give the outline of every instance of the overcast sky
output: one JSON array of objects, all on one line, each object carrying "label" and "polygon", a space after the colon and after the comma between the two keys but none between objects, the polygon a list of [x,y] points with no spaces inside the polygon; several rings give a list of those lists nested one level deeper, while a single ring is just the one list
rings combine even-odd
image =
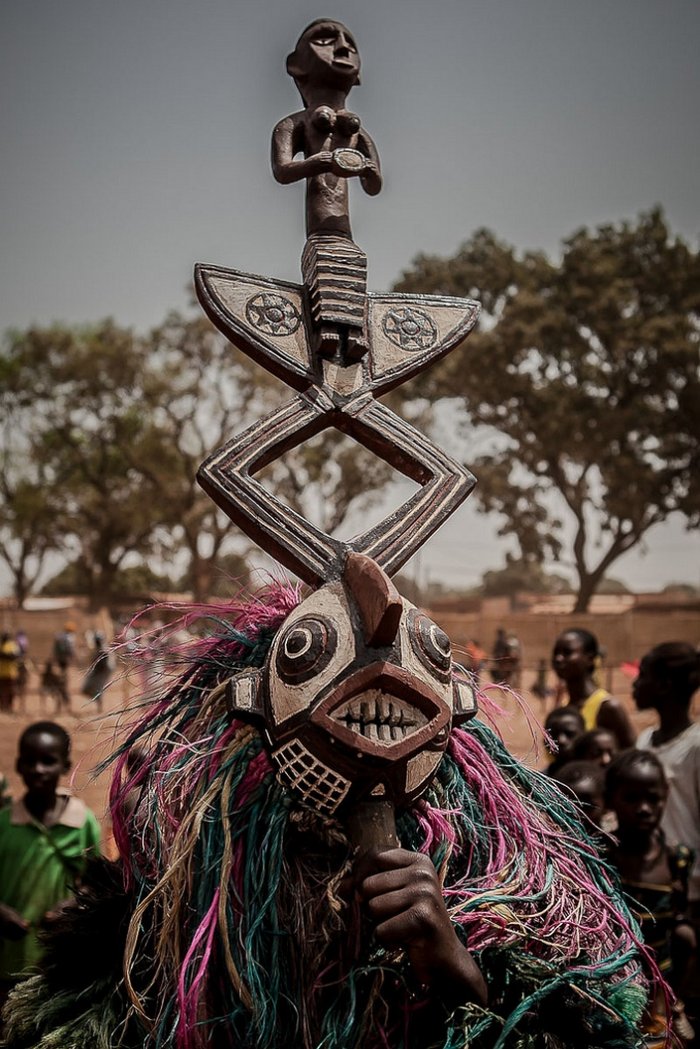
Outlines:
[{"label": "overcast sky", "polygon": [[[343,19],[357,37],[363,61],[363,83],[349,99],[377,143],[386,179],[378,198],[352,193],[353,234],[369,257],[371,288],[387,289],[420,250],[451,255],[476,227],[486,226],[520,248],[542,248],[555,255],[562,239],[580,226],[629,218],[659,202],[676,232],[698,246],[700,4],[695,0],[363,0],[326,7],[309,0],[4,0],[0,6],[0,137],[3,158],[0,185],[0,328],[113,318],[142,330],[160,321],[171,307],[185,307],[193,263],[200,261],[296,280],[303,239],[303,188],[277,186],[269,171],[269,135],[276,121],[299,106],[294,88],[283,61],[305,24],[322,14]],[[421,574],[469,585],[502,563],[505,545],[467,505],[422,552]],[[651,533],[646,556],[628,554],[611,572],[639,590],[681,579],[700,584],[700,539],[673,521]]]}]

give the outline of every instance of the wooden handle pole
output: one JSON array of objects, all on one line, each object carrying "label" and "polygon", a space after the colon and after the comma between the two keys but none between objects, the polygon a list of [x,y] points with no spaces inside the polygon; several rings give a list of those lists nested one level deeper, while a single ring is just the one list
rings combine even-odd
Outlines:
[{"label": "wooden handle pole", "polygon": [[347,815],[347,827],[350,840],[360,854],[373,850],[382,851],[398,847],[399,842],[396,830],[395,811],[393,803],[386,798],[371,798],[358,802]]}]

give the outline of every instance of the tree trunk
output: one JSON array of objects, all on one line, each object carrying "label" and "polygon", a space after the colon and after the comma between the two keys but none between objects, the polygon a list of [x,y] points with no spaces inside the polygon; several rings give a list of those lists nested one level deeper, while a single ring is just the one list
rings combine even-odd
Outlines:
[{"label": "tree trunk", "polygon": [[13,572],[14,579],[13,582],[13,591],[18,610],[22,610],[29,592],[29,588],[24,573],[20,571]]},{"label": "tree trunk", "polygon": [[210,597],[212,586],[213,564],[211,559],[193,555],[191,567],[191,572],[193,596],[195,603],[205,603]]},{"label": "tree trunk", "polygon": [[579,587],[575,603],[572,614],[582,614],[588,612],[590,603],[605,573],[601,572],[586,573],[579,570]]}]

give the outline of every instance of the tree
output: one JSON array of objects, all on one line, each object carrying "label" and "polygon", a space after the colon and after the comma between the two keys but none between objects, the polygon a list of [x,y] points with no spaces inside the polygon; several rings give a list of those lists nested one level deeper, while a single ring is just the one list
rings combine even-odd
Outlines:
[{"label": "tree", "polygon": [[545,572],[538,560],[522,560],[506,553],[506,563],[503,568],[485,572],[482,578],[482,594],[487,597],[510,596],[522,591],[540,594],[559,594],[571,592],[571,584],[561,575]]},{"label": "tree", "polygon": [[[0,363],[0,424],[7,434],[0,460],[0,487],[6,503],[0,514],[0,553],[15,574],[15,591],[24,595],[36,582],[47,551],[58,551],[70,568],[73,586],[99,606],[119,591],[126,569],[139,562],[172,575],[184,574],[197,602],[227,588],[225,576],[247,583],[248,571],[242,559],[250,548],[236,528],[197,485],[196,472],[203,459],[290,395],[284,386],[225,341],[205,317],[174,313],[143,339],[107,320],[96,326],[35,328],[9,335]],[[278,497],[331,533],[354,511],[366,509],[388,481],[392,470],[380,459],[333,431],[288,452],[283,459],[269,466],[261,479]]]},{"label": "tree", "polygon": [[[496,511],[504,518],[500,533],[515,536],[524,559],[570,556],[579,579],[575,612],[583,612],[611,565],[672,513],[684,513],[689,528],[700,525],[700,494],[690,481],[700,465],[700,259],[696,251],[670,233],[659,208],[631,222],[580,230],[564,242],[561,262],[552,262],[539,252],[518,253],[485,230],[477,231],[452,260],[420,255],[396,289],[473,296],[481,301],[486,315],[480,332],[472,335],[461,353],[453,354],[427,376],[421,390],[433,398],[461,396],[469,422],[491,446],[468,463],[480,479],[475,498],[484,511]],[[568,550],[567,524],[574,534]]]},{"label": "tree", "polygon": [[[122,596],[126,598],[142,597],[154,591],[173,593],[179,593],[183,588],[168,576],[154,572],[144,563],[120,569],[113,578],[110,597]],[[41,593],[48,596],[69,594],[90,596],[90,591],[86,589],[89,584],[81,565],[72,561],[48,580],[41,589]]]},{"label": "tree", "polygon": [[[57,527],[57,515],[51,499],[48,473],[45,462],[33,460],[29,452],[29,434],[25,425],[28,421],[26,413],[8,411],[0,412],[2,423],[2,439],[0,443],[0,557],[10,570],[13,582],[13,593],[18,606],[22,608],[27,597],[41,577],[48,554],[60,544],[60,531]],[[0,357],[0,388],[6,391],[11,371]],[[6,400],[0,397],[0,406]]]},{"label": "tree", "polygon": [[73,562],[84,592],[90,594],[93,608],[108,602],[125,559],[135,553],[146,558],[158,549],[158,531],[165,519],[159,493],[133,465],[134,455],[149,432],[142,406],[143,348],[132,332],[107,321],[97,326],[72,329],[59,326],[16,333],[10,337],[4,367],[8,379],[0,403],[4,422],[23,434],[23,452],[43,484],[43,491],[34,484],[33,497],[38,504],[37,527],[41,529],[33,538],[38,557],[43,547],[60,548],[65,558]]}]

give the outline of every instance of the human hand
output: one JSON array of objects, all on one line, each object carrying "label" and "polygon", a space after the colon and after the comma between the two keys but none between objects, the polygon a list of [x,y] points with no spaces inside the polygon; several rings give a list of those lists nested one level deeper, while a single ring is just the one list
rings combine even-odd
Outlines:
[{"label": "human hand", "polygon": [[50,928],[53,924],[61,918],[64,912],[74,901],[70,897],[56,903],[53,908],[45,913],[40,923],[44,929]]},{"label": "human hand", "polygon": [[30,923],[25,919],[16,911],[8,905],[0,903],[0,937],[12,941],[17,941],[23,938],[27,934]]},{"label": "human hand", "polygon": [[459,939],[445,906],[437,874],[429,857],[402,849],[368,853],[361,857],[356,870],[357,890],[373,923],[376,938],[384,947],[404,947],[417,981],[430,989],[439,989],[440,997],[454,1005],[471,1000],[485,1005],[487,999],[487,989],[482,975],[472,956]]}]

